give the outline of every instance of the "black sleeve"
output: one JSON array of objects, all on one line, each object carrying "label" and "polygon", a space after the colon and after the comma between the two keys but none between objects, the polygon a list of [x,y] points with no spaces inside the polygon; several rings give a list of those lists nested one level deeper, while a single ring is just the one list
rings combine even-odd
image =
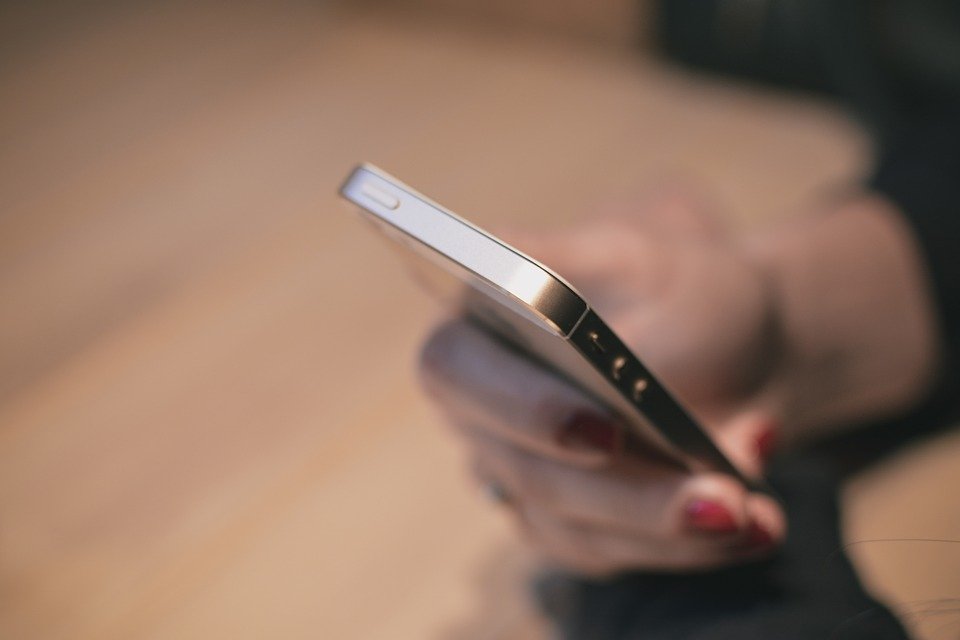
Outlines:
[{"label": "black sleeve", "polygon": [[953,107],[943,109],[932,115],[918,119],[903,128],[882,153],[876,170],[871,180],[871,187],[893,201],[908,219],[924,252],[935,298],[940,312],[941,326],[945,342],[943,357],[943,383],[939,396],[956,394],[960,362],[960,102]]},{"label": "black sleeve", "polygon": [[769,478],[782,497],[791,525],[786,542],[775,556],[763,561],[704,573],[680,574],[631,573],[604,581],[593,581],[564,574],[542,575],[536,589],[540,606],[557,625],[558,637],[568,640],[739,640],[744,639],[817,640],[829,638],[851,640],[908,640],[905,629],[889,610],[866,592],[848,558],[841,540],[838,496],[842,481],[831,461],[803,451],[774,459]]},{"label": "black sleeve", "polygon": [[793,3],[785,0],[763,3],[763,10],[721,0],[662,0],[657,3],[657,32],[660,51],[672,60],[692,68],[780,86],[828,93],[847,105],[872,132],[882,152],[870,185],[896,203],[912,224],[927,259],[947,343],[947,367],[960,367],[960,236],[960,65],[954,63],[960,47],[960,9],[955,3],[932,0],[901,0],[885,3],[837,2]]}]

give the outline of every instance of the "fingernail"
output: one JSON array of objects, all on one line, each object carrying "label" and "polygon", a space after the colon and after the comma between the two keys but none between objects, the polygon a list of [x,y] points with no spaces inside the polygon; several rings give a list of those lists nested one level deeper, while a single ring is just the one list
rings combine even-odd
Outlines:
[{"label": "fingernail", "polygon": [[721,504],[710,500],[697,499],[688,503],[685,509],[685,516],[688,526],[696,530],[713,533],[732,533],[738,531],[740,527],[729,510]]},{"label": "fingernail", "polygon": [[752,521],[748,526],[745,541],[745,546],[756,549],[772,546],[774,540],[770,532],[756,521]]},{"label": "fingernail", "polygon": [[586,411],[577,411],[570,416],[557,435],[557,442],[563,447],[569,450],[603,454],[611,457],[619,454],[623,446],[623,435],[619,426],[603,416]]},{"label": "fingernail", "polygon": [[755,442],[757,457],[764,463],[768,462],[773,455],[777,447],[778,431],[776,424],[771,422],[761,431]]}]

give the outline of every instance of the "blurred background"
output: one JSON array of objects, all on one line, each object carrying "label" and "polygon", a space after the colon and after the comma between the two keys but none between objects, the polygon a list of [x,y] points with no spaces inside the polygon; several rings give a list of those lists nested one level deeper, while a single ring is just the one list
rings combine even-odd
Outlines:
[{"label": "blurred background", "polygon": [[[356,161],[371,161],[481,224],[560,224],[606,199],[664,181],[692,179],[713,190],[741,229],[790,212],[825,188],[855,180],[866,170],[870,150],[865,135],[829,102],[690,75],[649,54],[651,11],[643,2],[421,0],[406,2],[17,2],[0,5],[0,636],[6,638],[201,638],[528,639],[548,637],[548,628],[530,602],[525,581],[534,567],[502,515],[478,498],[453,442],[418,394],[411,363],[435,311],[335,192]],[[857,478],[847,490],[846,539],[960,538],[957,515],[937,509],[932,496],[958,484],[956,435],[911,448]],[[931,601],[960,597],[960,550],[927,544],[860,542],[849,549],[868,584],[923,637],[957,637],[943,618],[923,614]]]}]

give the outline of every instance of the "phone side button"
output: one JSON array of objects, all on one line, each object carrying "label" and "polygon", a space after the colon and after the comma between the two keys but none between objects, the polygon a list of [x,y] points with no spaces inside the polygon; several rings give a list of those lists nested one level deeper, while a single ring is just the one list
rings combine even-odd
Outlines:
[{"label": "phone side button", "polygon": [[601,353],[605,353],[606,349],[600,341],[598,332],[591,331],[587,333],[587,337],[593,348],[597,351]]},{"label": "phone side button", "polygon": [[624,356],[618,356],[611,362],[611,374],[614,380],[620,381],[623,371],[627,363],[627,358]]},{"label": "phone side button", "polygon": [[361,192],[364,196],[389,209],[394,210],[398,208],[400,204],[399,198],[388,192],[370,183],[364,183],[361,188]]},{"label": "phone side button", "polygon": [[647,388],[649,384],[647,380],[643,378],[638,378],[633,385],[632,392],[632,396],[635,402],[641,402],[643,399],[643,395]]}]

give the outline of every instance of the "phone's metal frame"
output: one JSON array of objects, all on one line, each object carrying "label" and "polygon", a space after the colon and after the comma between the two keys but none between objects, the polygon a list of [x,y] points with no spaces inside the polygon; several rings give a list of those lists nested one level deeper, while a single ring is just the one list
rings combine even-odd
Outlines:
[{"label": "phone's metal frame", "polygon": [[[751,489],[771,493],[763,480],[745,476],[717,447],[708,434],[618,337],[571,285],[549,268],[441,206],[376,167],[365,163],[355,168],[341,187],[341,195],[364,210],[383,232],[461,280],[483,283],[474,287],[487,288],[516,315],[520,315],[537,328],[526,332],[535,344],[526,349],[607,405],[637,432],[633,441],[649,448],[650,442],[690,469],[718,471],[734,476]],[[481,323],[512,342],[510,335],[480,318]]]}]

